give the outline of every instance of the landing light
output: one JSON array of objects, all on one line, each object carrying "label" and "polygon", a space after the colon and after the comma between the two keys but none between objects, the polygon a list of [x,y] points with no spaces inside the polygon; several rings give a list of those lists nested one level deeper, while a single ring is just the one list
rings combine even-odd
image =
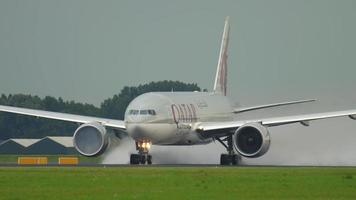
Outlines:
[{"label": "landing light", "polygon": [[151,143],[149,142],[139,142],[138,145],[138,147],[149,150],[151,146]]}]

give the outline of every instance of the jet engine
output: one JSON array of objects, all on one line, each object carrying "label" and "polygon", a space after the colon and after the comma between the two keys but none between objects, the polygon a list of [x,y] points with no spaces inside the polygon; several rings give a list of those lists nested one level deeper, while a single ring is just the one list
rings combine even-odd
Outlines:
[{"label": "jet engine", "polygon": [[93,123],[87,123],[80,126],[75,132],[73,138],[73,142],[74,146],[79,153],[85,156],[91,157],[92,156],[98,156],[102,154],[107,148],[109,143],[109,140],[107,132],[104,126],[96,122],[91,122]]},{"label": "jet engine", "polygon": [[259,157],[263,155],[268,151],[270,144],[270,135],[266,127],[258,123],[249,123],[242,126],[236,130],[233,136],[233,140],[234,146],[236,149],[242,156],[254,158]]}]

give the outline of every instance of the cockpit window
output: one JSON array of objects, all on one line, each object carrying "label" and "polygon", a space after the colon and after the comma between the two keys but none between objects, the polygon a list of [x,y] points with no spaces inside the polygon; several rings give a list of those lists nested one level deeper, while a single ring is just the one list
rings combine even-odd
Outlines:
[{"label": "cockpit window", "polygon": [[152,115],[156,115],[156,114],[155,110],[148,110],[148,114]]},{"label": "cockpit window", "polygon": [[140,110],[140,115],[147,115],[148,114],[148,110]]},{"label": "cockpit window", "polygon": [[136,115],[140,114],[141,115],[156,115],[156,114],[155,110],[151,109],[146,109],[148,110],[131,110],[129,111],[129,115]]},{"label": "cockpit window", "polygon": [[130,110],[129,113],[131,115],[135,115],[139,114],[139,111],[137,110]]}]

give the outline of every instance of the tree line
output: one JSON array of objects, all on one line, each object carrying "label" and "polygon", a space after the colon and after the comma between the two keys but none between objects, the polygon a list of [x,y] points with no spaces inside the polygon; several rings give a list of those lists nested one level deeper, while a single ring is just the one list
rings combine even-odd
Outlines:
[{"label": "tree line", "polygon": [[[57,98],[48,96],[42,98],[35,95],[22,94],[8,95],[2,94],[0,98],[0,105],[4,105],[43,110],[75,114],[123,120],[125,111],[129,103],[136,97],[144,93],[151,92],[162,91],[201,91],[197,84],[189,84],[178,81],[160,81],[158,82],[152,82],[133,87],[125,86],[120,92],[112,97],[105,100],[101,103],[100,108],[91,104],[75,102],[76,101],[64,101],[61,97]],[[11,138],[41,138],[47,136],[72,136],[79,124],[68,122],[39,118],[8,113],[0,112],[0,140],[5,140]]]}]

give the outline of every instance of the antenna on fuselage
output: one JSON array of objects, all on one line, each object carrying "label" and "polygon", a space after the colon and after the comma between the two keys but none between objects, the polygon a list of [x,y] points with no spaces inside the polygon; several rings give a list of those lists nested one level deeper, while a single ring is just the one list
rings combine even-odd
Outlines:
[{"label": "antenna on fuselage", "polygon": [[227,52],[228,50],[229,36],[230,27],[229,23],[229,19],[228,15],[225,19],[225,23],[224,28],[221,45],[220,50],[219,57],[216,74],[214,86],[214,90],[213,88],[214,93],[218,93],[223,95],[226,96],[227,84],[227,60],[228,56]]}]

